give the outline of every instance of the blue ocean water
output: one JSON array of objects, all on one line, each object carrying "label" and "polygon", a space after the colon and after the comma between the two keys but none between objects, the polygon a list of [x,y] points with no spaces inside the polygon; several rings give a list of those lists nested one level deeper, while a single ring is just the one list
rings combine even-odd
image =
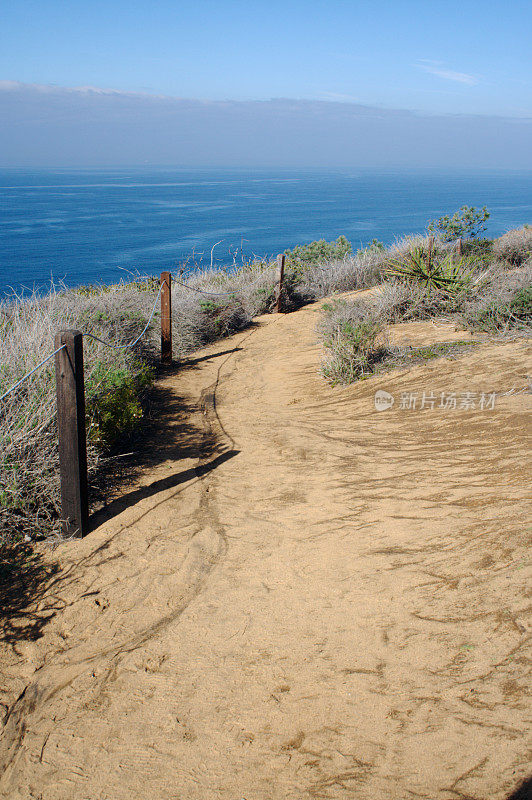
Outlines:
[{"label": "blue ocean water", "polygon": [[212,245],[217,266],[230,265],[234,256],[273,255],[295,245],[319,238],[334,239],[343,233],[358,247],[376,238],[387,244],[403,234],[423,231],[428,220],[454,211],[462,205],[487,206],[491,213],[487,233],[494,236],[532,220],[532,173],[502,172],[462,173],[338,171],[334,172],[301,172],[225,170],[186,170],[145,168],[104,170],[0,170],[0,294],[13,288],[30,287],[45,288],[51,277],[71,285],[115,282],[133,272],[154,274],[172,268],[194,255],[195,262],[210,265]]}]

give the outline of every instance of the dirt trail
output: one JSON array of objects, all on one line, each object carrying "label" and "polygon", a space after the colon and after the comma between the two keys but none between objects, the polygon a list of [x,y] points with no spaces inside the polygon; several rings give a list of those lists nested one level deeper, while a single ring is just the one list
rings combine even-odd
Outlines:
[{"label": "dirt trail", "polygon": [[[289,800],[312,798],[502,800],[527,772],[527,547],[530,537],[524,438],[530,395],[518,390],[526,386],[525,344],[485,345],[455,360],[440,359],[341,389],[330,389],[317,373],[321,351],[315,341],[316,305],[293,314],[260,318],[254,328],[206,349],[175,375],[160,382],[167,399],[166,433],[152,444],[155,463],[123,497],[123,509],[82,541],[64,543],[52,554],[62,565],[33,616],[50,617],[38,641],[20,641],[1,656],[8,715],[0,743],[0,796],[23,800]],[[495,409],[400,409],[400,392],[432,391],[512,392],[496,399]],[[394,327],[394,337],[425,343],[466,337],[449,327],[418,323]],[[395,407],[377,413],[372,397],[380,387],[395,395]]]}]

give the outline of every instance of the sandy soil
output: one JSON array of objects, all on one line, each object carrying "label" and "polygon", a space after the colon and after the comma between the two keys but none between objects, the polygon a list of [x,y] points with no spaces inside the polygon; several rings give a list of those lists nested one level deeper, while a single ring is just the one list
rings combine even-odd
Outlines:
[{"label": "sandy soil", "polygon": [[[315,337],[316,305],[293,314],[260,318],[254,328],[208,348],[158,386],[166,411],[139,484],[128,488],[86,540],[63,543],[49,557],[61,566],[38,604],[27,613],[27,630],[2,652],[3,700],[8,709],[0,743],[0,796],[16,800],[297,800],[307,798],[502,800],[528,772],[527,670],[530,518],[526,500],[527,367],[525,343],[487,344],[455,360],[441,359],[332,390],[317,373],[321,353]],[[419,409],[422,392],[499,392],[494,409]],[[467,338],[446,324],[415,323],[394,327],[393,340],[420,343]],[[396,397],[393,408],[376,412],[373,393],[382,387]],[[417,409],[401,409],[400,392],[418,392]],[[32,640],[28,633],[42,627],[42,637]]]}]

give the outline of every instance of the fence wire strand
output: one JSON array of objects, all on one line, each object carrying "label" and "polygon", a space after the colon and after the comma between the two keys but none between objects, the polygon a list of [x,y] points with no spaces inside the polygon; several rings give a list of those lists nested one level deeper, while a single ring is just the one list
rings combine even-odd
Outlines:
[{"label": "fence wire strand", "polygon": [[[99,338],[94,335],[87,332],[82,332],[83,336],[94,339],[110,348],[118,350],[131,348],[140,340],[148,328],[153,318],[162,288],[162,283],[157,293],[148,321],[140,334],[134,341],[124,345],[114,345]],[[44,359],[35,367],[12,386],[4,393],[0,397],[0,402],[6,398],[27,380],[36,372],[49,361],[59,352],[67,346],[63,345]]]},{"label": "fence wire strand", "polygon": [[[82,332],[83,336],[94,340],[111,349],[120,350],[130,349],[136,345],[144,335],[148,328],[154,316],[159,298],[163,287],[163,283],[161,283],[153,304],[150,315],[143,330],[133,341],[123,345],[115,345],[100,338],[95,335],[88,332]],[[34,368],[24,376],[0,396],[0,402],[6,398],[65,347],[67,345],[63,345],[44,359]],[[170,281],[188,290],[202,295],[209,296],[224,297],[237,295],[244,290],[241,288],[225,292],[210,292],[193,287],[173,277]],[[258,278],[246,287],[252,286],[264,279],[264,274],[260,274]]]},{"label": "fence wire strand", "polygon": [[[190,291],[209,296],[216,296],[220,297],[225,296],[233,296],[239,294],[244,291],[244,286],[237,289],[225,292],[210,292],[193,287],[173,277],[172,278],[172,283],[179,285]],[[264,277],[267,270],[264,270],[257,278],[245,287],[246,289],[251,287],[264,280]]]},{"label": "fence wire strand", "polygon": [[188,290],[194,292],[204,295],[209,296],[215,296],[219,297],[224,296],[233,296],[240,293],[243,290],[239,289],[233,291],[223,292],[210,292],[198,289],[182,282],[172,277],[172,282],[183,287]]},{"label": "fence wire strand", "polygon": [[2,401],[30,377],[45,364],[50,360],[58,353],[66,347],[66,345],[62,345],[61,347],[57,349],[43,360],[34,368],[5,392],[5,393],[0,396],[0,401]]},{"label": "fence wire strand", "polygon": [[82,332],[83,336],[93,339],[112,349],[119,350],[128,349],[134,347],[142,337],[148,328],[153,318],[162,289],[163,284],[161,284],[156,296],[148,321],[142,331],[136,339],[131,342],[124,345],[115,345],[104,340],[88,332]]}]

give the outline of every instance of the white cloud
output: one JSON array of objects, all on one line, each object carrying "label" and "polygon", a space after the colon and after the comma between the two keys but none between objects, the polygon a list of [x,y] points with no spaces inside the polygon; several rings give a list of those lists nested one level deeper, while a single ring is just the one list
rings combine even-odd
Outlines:
[{"label": "white cloud", "polygon": [[0,80],[0,91],[16,91],[21,89],[25,85],[19,82],[7,80]]},{"label": "white cloud", "polygon": [[[154,163],[187,166],[269,166],[306,167],[319,165],[343,168],[347,166],[414,167],[490,167],[530,169],[530,141],[532,118],[516,121],[490,115],[429,114],[357,104],[329,95],[329,100],[276,99],[256,101],[208,101],[87,87],[34,86],[8,81],[0,83],[0,107],[4,125],[0,127],[0,165],[82,166]],[[424,62],[429,67],[445,70],[444,65]]]},{"label": "white cloud", "polygon": [[[0,80],[0,92],[30,92],[39,93],[44,95],[55,94],[67,94],[83,96],[92,95],[100,95],[119,96],[130,98],[167,99],[165,95],[152,94],[147,92],[129,91],[86,85],[87,86],[64,87],[51,84],[40,84],[34,83],[28,84],[21,82],[9,80]],[[180,99],[178,98],[167,98],[170,99]]]},{"label": "white cloud", "polygon": [[459,72],[445,68],[440,62],[422,61],[415,66],[441,78],[468,85],[475,85],[479,83],[479,79],[475,76],[470,74]]},{"label": "white cloud", "polygon": [[351,95],[338,93],[334,92],[321,92],[319,96],[321,100],[322,99],[331,101],[351,103],[361,103],[360,98]]}]

